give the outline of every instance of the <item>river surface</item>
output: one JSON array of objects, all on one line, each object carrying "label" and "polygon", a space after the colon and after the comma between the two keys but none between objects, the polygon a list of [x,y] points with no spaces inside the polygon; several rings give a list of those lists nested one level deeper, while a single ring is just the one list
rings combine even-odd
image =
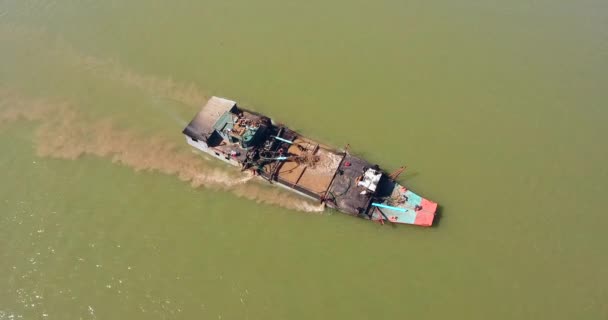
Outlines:
[{"label": "river surface", "polygon": [[[608,147],[608,3],[604,0],[476,1],[347,0],[308,1],[0,0],[0,293],[0,319],[592,319],[608,319]],[[441,216],[435,228],[382,225],[338,214],[266,185],[192,152],[179,133],[210,95],[226,96],[337,148],[350,142],[353,151],[391,171],[404,164],[409,168],[399,181],[441,205]]]}]

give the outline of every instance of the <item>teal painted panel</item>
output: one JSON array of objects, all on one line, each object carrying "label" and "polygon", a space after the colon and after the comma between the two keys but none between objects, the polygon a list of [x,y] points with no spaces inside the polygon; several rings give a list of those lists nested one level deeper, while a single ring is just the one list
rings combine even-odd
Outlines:
[{"label": "teal painted panel", "polygon": [[399,211],[391,209],[382,209],[385,214],[389,219],[390,220],[394,222],[410,224],[414,224],[417,215],[415,211],[407,209],[404,209],[404,211]]},{"label": "teal painted panel", "polygon": [[418,206],[421,204],[422,200],[422,198],[418,195],[414,193],[409,190],[408,189],[405,193],[405,195],[407,198],[408,199],[407,202],[414,206]]}]

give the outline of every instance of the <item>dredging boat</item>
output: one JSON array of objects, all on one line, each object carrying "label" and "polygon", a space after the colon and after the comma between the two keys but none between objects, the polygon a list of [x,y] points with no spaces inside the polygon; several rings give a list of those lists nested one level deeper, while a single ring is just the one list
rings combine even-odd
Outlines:
[{"label": "dredging boat", "polygon": [[433,224],[437,208],[437,203],[421,197],[395,180],[405,167],[391,174],[387,174],[376,165],[370,163],[350,153],[347,146],[344,150],[337,150],[307,138],[261,114],[239,107],[235,101],[213,96],[203,107],[183,131],[188,144],[197,149],[244,171],[250,170],[254,174],[266,180],[324,204],[341,212],[373,221],[429,226]]}]

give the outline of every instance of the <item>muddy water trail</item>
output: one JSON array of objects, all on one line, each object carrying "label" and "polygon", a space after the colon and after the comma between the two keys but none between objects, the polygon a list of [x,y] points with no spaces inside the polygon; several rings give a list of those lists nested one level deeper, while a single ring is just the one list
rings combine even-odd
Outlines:
[{"label": "muddy water trail", "polygon": [[[606,196],[608,173],[607,127],[608,37],[606,1],[526,0],[483,2],[475,0],[443,1],[317,1],[242,0],[162,1],[0,0],[0,271],[7,280],[0,285],[0,319],[403,319],[606,319],[608,314],[607,270]],[[317,211],[322,208],[193,152],[179,133],[210,95],[228,96],[307,135],[336,146],[351,144],[354,152],[390,171],[404,164],[409,168],[400,181],[413,190],[440,203],[442,215],[438,227],[426,229],[380,225],[342,215],[296,214],[293,210]]]},{"label": "muddy water trail", "polygon": [[49,101],[42,99],[28,99],[13,91],[0,90],[0,123],[7,124],[21,120],[34,121],[38,124],[35,143],[37,154],[42,157],[48,157],[71,160],[76,160],[83,156],[88,155],[109,159],[113,162],[127,166],[137,171],[151,171],[176,176],[181,180],[189,183],[194,187],[205,187],[229,191],[239,196],[258,202],[281,206],[285,208],[311,212],[320,212],[324,207],[301,199],[280,189],[264,187],[257,181],[252,180],[253,176],[247,173],[237,173],[224,169],[214,168],[201,159],[201,155],[184,150],[162,136],[143,136],[132,130],[118,128],[109,118],[90,123],[80,115],[76,108],[67,103]]}]

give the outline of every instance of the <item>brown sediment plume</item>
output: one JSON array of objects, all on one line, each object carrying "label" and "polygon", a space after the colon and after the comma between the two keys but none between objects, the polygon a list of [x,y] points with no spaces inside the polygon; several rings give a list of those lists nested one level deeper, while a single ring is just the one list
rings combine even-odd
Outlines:
[{"label": "brown sediment plume", "polygon": [[122,65],[118,61],[110,59],[102,59],[94,56],[81,54],[65,43],[59,47],[63,54],[69,54],[71,58],[70,62],[76,66],[91,73],[96,76],[109,79],[130,88],[135,88],[143,91],[149,94],[162,97],[173,100],[188,106],[197,106],[210,98],[202,90],[192,83],[189,84],[176,81],[169,77],[165,78],[149,75],[144,75]]},{"label": "brown sediment plume", "polygon": [[57,34],[53,34],[42,28],[4,23],[0,23],[0,41],[5,42],[23,42],[34,43],[38,49],[36,53],[61,61],[79,70],[100,78],[107,79],[129,88],[140,90],[148,94],[176,101],[186,106],[198,106],[205,102],[210,97],[203,90],[193,83],[178,81],[170,77],[161,77],[153,75],[144,74],[126,66],[118,60],[98,57],[79,50],[61,36]]},{"label": "brown sediment plume", "polygon": [[53,118],[52,114],[57,112],[62,113],[66,112],[70,109],[67,104],[60,103],[50,104],[42,99],[22,99],[20,95],[14,91],[0,88],[0,124],[14,122],[20,120],[35,121]]},{"label": "brown sediment plume", "polygon": [[151,171],[176,176],[181,180],[189,183],[194,187],[204,187],[229,191],[239,196],[259,202],[307,212],[318,212],[323,210],[323,206],[305,200],[277,188],[267,187],[252,179],[250,175],[214,168],[204,162],[201,156],[181,148],[162,136],[145,137],[132,130],[119,128],[108,119],[93,121],[86,121],[77,110],[66,103],[60,103],[38,99],[27,99],[12,91],[0,89],[0,124],[22,120],[35,121],[39,124],[35,136],[36,151],[38,156],[72,160],[87,155],[110,159],[113,162],[130,167],[137,171]]},{"label": "brown sediment plume", "polygon": [[[145,137],[133,130],[121,129],[111,120],[88,121],[72,106],[63,102],[26,98],[18,92],[0,88],[0,124],[20,120],[36,121],[39,125],[35,137],[36,149],[39,156],[66,159],[76,159],[84,155],[102,157],[130,167],[137,171],[153,171],[176,176],[196,187],[202,186],[215,189],[227,190],[239,196],[259,202],[305,211],[322,211],[323,207],[305,200],[279,189],[262,185],[244,174],[214,168],[204,162],[200,156],[179,147],[164,137]],[[78,51],[68,42],[59,36],[53,35],[42,29],[16,25],[0,24],[0,39],[4,42],[18,42],[26,39],[28,43],[34,43],[41,49],[36,52],[90,74],[152,95],[177,101],[190,111],[190,107],[199,105],[207,100],[207,96],[198,86],[178,82],[173,79],[141,74],[125,66],[113,59],[104,59]]]},{"label": "brown sediment plume", "polygon": [[79,51],[66,41],[59,37],[56,37],[53,44],[52,52],[66,60],[69,64],[78,69],[88,72],[94,76],[107,79],[120,84],[126,87],[140,90],[148,94],[176,101],[187,106],[198,106],[208,100],[209,96],[200,88],[194,84],[177,81],[170,77],[162,77],[144,74],[136,71],[122,64],[117,59],[107,59],[84,53]]}]

